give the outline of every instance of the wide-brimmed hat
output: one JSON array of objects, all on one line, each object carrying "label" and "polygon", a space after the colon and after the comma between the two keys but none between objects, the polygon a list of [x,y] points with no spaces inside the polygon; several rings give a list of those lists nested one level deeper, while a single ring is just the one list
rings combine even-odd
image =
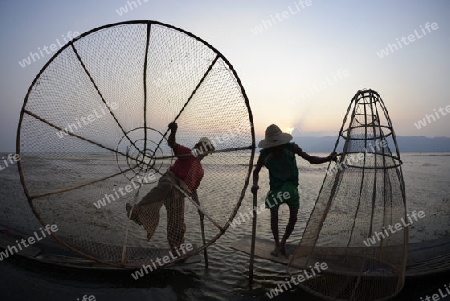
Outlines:
[{"label": "wide-brimmed hat", "polygon": [[291,135],[287,133],[283,133],[277,125],[273,124],[269,126],[268,126],[265,132],[265,139],[261,140],[258,145],[259,148],[267,148],[274,147],[280,145],[286,144],[287,143],[293,139],[292,135]]}]

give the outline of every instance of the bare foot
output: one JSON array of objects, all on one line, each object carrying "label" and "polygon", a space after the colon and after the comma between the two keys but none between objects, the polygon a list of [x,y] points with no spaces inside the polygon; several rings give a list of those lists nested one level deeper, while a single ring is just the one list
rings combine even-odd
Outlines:
[{"label": "bare foot", "polygon": [[270,253],[272,256],[277,257],[279,256],[279,251],[280,251],[278,246],[276,246],[274,250]]}]

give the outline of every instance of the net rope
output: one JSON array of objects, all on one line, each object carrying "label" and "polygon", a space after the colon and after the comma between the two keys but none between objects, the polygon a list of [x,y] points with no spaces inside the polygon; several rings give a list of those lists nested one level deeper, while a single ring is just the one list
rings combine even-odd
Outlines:
[{"label": "net rope", "polygon": [[[17,153],[22,157],[18,165],[23,187],[33,212],[43,225],[56,224],[59,230],[53,236],[65,246],[83,256],[117,268],[134,268],[153,263],[168,256],[170,260],[157,265],[158,268],[189,257],[211,245],[226,231],[237,212],[244,197],[252,166],[255,144],[252,115],[247,97],[235,70],[225,57],[208,43],[188,32],[170,25],[154,21],[128,21],[103,26],[82,34],[61,48],[47,63],[35,78],[25,98],[20,118],[17,139]],[[168,145],[169,123],[177,122],[176,143],[190,149],[203,137],[208,137],[215,150],[207,149],[201,164],[204,175],[197,189],[198,203],[194,200],[193,193],[183,181],[173,180],[165,183],[171,166],[179,159],[196,154],[176,156]],[[138,204],[159,185],[171,188],[164,200],[153,201],[142,213],[146,220],[135,222],[133,218]],[[180,243],[193,248],[188,252],[180,250]],[[151,236],[149,227],[155,228]]]},{"label": "net rope", "polygon": [[338,162],[330,162],[315,205],[299,245],[290,261],[288,269],[290,273],[296,274],[299,269],[309,269],[317,264],[326,263],[328,268],[319,275],[310,280],[300,283],[302,288],[327,300],[386,300],[399,293],[404,284],[408,239],[405,190],[402,173],[400,156],[394,130],[386,108],[379,94],[372,90],[360,90],[352,99],[345,116],[334,149],[340,152]]}]

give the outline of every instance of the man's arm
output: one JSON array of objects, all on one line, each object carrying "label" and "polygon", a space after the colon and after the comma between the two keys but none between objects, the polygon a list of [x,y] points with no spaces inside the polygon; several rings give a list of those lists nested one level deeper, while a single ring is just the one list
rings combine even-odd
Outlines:
[{"label": "man's arm", "polygon": [[260,155],[259,157],[253,173],[253,186],[251,187],[251,191],[254,195],[255,194],[259,187],[258,188],[259,173],[262,167],[262,160]]},{"label": "man's arm", "polygon": [[336,153],[334,152],[329,155],[330,156],[324,157],[311,156],[305,152],[296,144],[294,144],[294,150],[296,154],[297,154],[307,161],[312,164],[320,164],[335,160],[336,160]]},{"label": "man's arm", "polygon": [[174,122],[173,122],[169,124],[168,127],[171,131],[171,132],[168,139],[168,144],[173,150],[176,146],[176,137],[175,139],[177,128],[177,124]]}]

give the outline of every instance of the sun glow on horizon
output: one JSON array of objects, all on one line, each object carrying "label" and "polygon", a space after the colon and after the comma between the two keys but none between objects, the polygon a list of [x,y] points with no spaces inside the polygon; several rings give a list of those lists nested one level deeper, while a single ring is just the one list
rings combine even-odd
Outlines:
[{"label": "sun glow on horizon", "polygon": [[285,127],[283,131],[284,132],[289,134],[293,134],[292,133],[295,128],[293,127]]}]

